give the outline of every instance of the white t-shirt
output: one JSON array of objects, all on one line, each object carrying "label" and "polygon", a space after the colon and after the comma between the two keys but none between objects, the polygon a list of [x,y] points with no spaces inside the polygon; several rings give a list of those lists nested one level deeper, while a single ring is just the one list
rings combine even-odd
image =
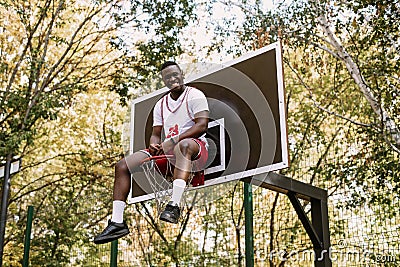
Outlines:
[{"label": "white t-shirt", "polygon": [[[203,92],[193,87],[186,86],[185,89],[176,101],[172,99],[169,93],[160,99],[155,105],[153,113],[153,126],[163,126],[163,129],[165,138],[169,138],[183,133],[189,129],[195,124],[194,119],[195,114],[202,111],[209,111],[207,100]],[[198,138],[207,143],[206,141],[205,134]]]}]

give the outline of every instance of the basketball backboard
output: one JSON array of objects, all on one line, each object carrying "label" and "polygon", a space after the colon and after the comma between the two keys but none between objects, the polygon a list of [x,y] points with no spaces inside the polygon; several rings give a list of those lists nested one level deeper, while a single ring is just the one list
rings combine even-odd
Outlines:
[{"label": "basketball backboard", "polygon": [[[220,184],[289,167],[286,121],[286,114],[281,45],[277,42],[247,54],[222,65],[215,65],[203,72],[186,79],[185,83],[201,90],[207,98],[210,111],[210,121],[207,137],[212,146],[213,151],[210,155],[209,164],[205,171],[205,183],[202,187]],[[168,88],[164,87],[147,95],[133,100],[131,104],[130,153],[147,147],[152,128],[152,111],[155,104],[164,94],[168,93]],[[140,187],[134,180],[128,202],[133,203],[153,198],[151,190],[140,183]],[[146,178],[139,174],[134,178],[141,180]]]}]

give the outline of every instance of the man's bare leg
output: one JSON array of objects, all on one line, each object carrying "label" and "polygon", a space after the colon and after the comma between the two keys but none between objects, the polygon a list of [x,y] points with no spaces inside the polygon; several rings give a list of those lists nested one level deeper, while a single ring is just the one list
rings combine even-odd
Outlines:
[{"label": "man's bare leg", "polygon": [[191,170],[192,158],[199,153],[199,145],[194,140],[190,139],[185,139],[180,142],[175,147],[174,152],[176,159],[173,180],[174,178],[173,185],[173,193],[171,201],[175,204],[179,204],[181,199],[189,177]]},{"label": "man's bare leg", "polygon": [[94,242],[97,244],[101,244],[113,241],[126,235],[129,234],[129,230],[126,224],[123,219],[124,210],[126,205],[126,201],[130,190],[131,184],[131,175],[139,166],[143,159],[149,156],[142,152],[136,152],[128,157],[123,159],[116,163],[115,168],[115,174],[113,196],[113,206],[112,217],[104,231],[95,237]]},{"label": "man's bare leg", "polygon": [[137,171],[139,166],[144,159],[149,156],[144,153],[139,151],[119,161],[115,165],[115,177],[114,181],[113,200],[126,201],[130,190],[131,184],[131,174]]},{"label": "man's bare leg", "polygon": [[190,139],[184,139],[177,144],[174,149],[174,152],[176,160],[174,172],[173,190],[171,200],[166,207],[166,209],[161,213],[160,218],[161,220],[172,223],[177,223],[180,216],[180,211],[179,204],[183,195],[186,186],[191,170],[192,158],[199,153],[199,145],[194,140]]},{"label": "man's bare leg", "polygon": [[195,141],[191,139],[185,139],[181,141],[175,146],[174,151],[174,152],[176,159],[176,161],[174,173],[174,179],[182,179],[186,181],[187,182],[189,175],[191,171],[192,158],[199,153],[199,144]]},{"label": "man's bare leg", "polygon": [[131,173],[137,172],[137,169],[143,160],[149,156],[144,153],[139,151],[117,162],[115,166],[115,174],[113,196],[113,211],[111,220],[118,223],[122,223],[124,210],[126,205],[126,201],[131,187]]}]

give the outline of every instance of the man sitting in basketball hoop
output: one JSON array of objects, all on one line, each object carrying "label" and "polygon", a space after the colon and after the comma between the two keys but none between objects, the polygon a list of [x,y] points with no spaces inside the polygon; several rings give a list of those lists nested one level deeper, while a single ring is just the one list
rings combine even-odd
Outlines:
[{"label": "man sitting in basketball hoop", "polygon": [[[208,120],[209,111],[206,97],[200,90],[185,85],[182,70],[175,62],[167,61],[161,66],[161,74],[163,81],[170,91],[156,103],[153,113],[153,125],[149,148],[145,150],[138,151],[116,163],[113,196],[113,206],[112,217],[104,231],[95,237],[94,242],[100,244],[112,241],[129,234],[129,229],[123,219],[123,215],[131,185],[131,174],[140,170],[139,165],[148,157],[163,154],[174,154],[173,186],[171,199],[160,216],[161,220],[172,223],[177,223],[180,216],[180,209],[179,204],[185,189],[192,168],[192,163],[196,162],[198,170],[204,168],[208,155],[208,145],[205,136],[208,125]],[[166,138],[161,138],[163,131]]]}]

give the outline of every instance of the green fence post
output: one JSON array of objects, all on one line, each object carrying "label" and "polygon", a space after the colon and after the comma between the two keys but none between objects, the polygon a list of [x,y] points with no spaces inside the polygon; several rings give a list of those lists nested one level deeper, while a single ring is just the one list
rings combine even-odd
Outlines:
[{"label": "green fence post", "polygon": [[29,257],[30,245],[30,241],[32,225],[34,208],[33,206],[28,206],[28,209],[27,222],[25,234],[24,249],[23,262],[22,266],[24,267],[28,267],[29,265]]},{"label": "green fence post", "polygon": [[110,267],[117,267],[117,263],[118,247],[118,240],[115,240],[111,242],[111,252],[110,263]]},{"label": "green fence post", "polygon": [[254,265],[254,253],[253,230],[253,203],[252,186],[250,183],[244,182],[244,197],[245,219],[245,255],[246,267],[253,267]]}]

